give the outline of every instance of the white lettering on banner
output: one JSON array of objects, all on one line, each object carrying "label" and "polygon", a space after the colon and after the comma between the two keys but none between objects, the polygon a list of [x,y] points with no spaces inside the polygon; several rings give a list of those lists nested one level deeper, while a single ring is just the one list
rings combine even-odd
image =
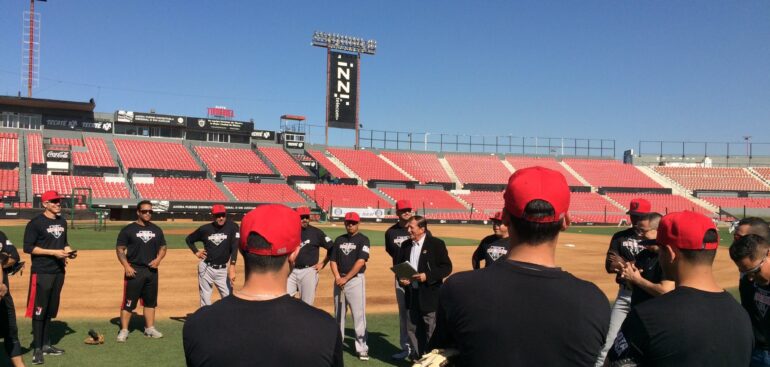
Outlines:
[{"label": "white lettering on banner", "polygon": [[344,217],[345,213],[350,212],[354,212],[360,215],[358,217],[365,218],[373,219],[380,218],[384,218],[385,213],[385,209],[369,208],[352,208],[338,207],[334,207],[331,211],[332,217],[339,218]]},{"label": "white lettering on banner", "polygon": [[[339,111],[340,105],[344,102],[345,106],[350,106],[350,95],[349,95],[351,86],[350,79],[350,73],[354,63],[349,63],[341,61],[337,61],[337,80],[336,93],[334,93],[335,103],[335,107],[334,112],[335,120],[339,120],[340,113]],[[342,58],[342,55],[337,55],[338,60]]]},{"label": "white lettering on banner", "polygon": [[47,159],[69,159],[69,152],[65,151],[48,151],[46,154]]}]

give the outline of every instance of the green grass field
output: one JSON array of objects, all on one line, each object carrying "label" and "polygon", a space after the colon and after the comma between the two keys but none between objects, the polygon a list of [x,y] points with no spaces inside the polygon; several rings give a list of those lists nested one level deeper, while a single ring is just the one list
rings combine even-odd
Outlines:
[{"label": "green grass field", "polygon": [[[616,232],[623,229],[615,226],[605,227],[577,226],[572,226],[566,231],[572,233],[591,234],[612,236]],[[733,240],[733,236],[729,233],[728,228],[724,227],[719,227],[720,246],[728,247],[732,244]]]}]

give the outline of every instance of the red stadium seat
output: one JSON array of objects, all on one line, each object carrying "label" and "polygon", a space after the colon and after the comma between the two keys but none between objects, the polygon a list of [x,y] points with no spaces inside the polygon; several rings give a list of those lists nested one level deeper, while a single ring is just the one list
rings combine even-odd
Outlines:
[{"label": "red stadium seat", "polygon": [[563,174],[569,186],[586,186],[576,178],[560,164],[554,159],[550,157],[538,157],[516,156],[507,156],[506,159],[516,170],[534,166],[540,166],[554,170],[555,170]]},{"label": "red stadium seat", "polygon": [[709,210],[684,197],[677,195],[666,194],[630,193],[608,193],[607,196],[614,200],[625,208],[627,208],[631,200],[635,198],[643,198],[649,201],[652,206],[652,210],[661,214],[665,214],[676,211],[689,210],[698,212],[708,216],[714,214]]},{"label": "red stadium seat", "polygon": [[202,170],[185,147],[179,143],[146,141],[142,140],[129,140],[115,139],[114,142],[121,160],[125,169],[144,169],[188,171],[200,171]]},{"label": "red stadium seat", "polygon": [[306,189],[302,190],[323,209],[327,211],[332,204],[335,207],[366,208],[391,208],[393,204],[382,198],[377,195],[364,186],[352,185],[339,185],[317,184],[313,190]]},{"label": "red stadium seat", "polygon": [[394,201],[404,199],[410,200],[415,207],[415,210],[420,209],[457,210],[468,210],[448,192],[439,190],[421,190],[398,188],[381,188],[378,189]]},{"label": "red stadium seat", "polygon": [[[42,135],[38,133],[31,133],[26,135],[27,155],[27,159],[30,168],[32,164],[44,164],[45,162],[43,155]],[[18,163],[18,155],[16,160]]]},{"label": "red stadium seat", "polygon": [[277,147],[270,147],[264,146],[258,148],[277,169],[283,177],[296,176],[307,177],[311,175],[296,162],[283,148]]},{"label": "red stadium seat", "polygon": [[446,154],[445,158],[452,168],[461,183],[465,184],[506,184],[511,173],[496,155],[450,154]]},{"label": "red stadium seat", "polygon": [[307,153],[314,159],[334,177],[339,178],[351,178],[343,171],[327,157],[322,151],[316,150],[307,150]]},{"label": "red stadium seat", "polygon": [[212,201],[223,202],[228,200],[226,196],[221,191],[212,181],[207,179],[185,178],[177,178],[155,177],[153,184],[145,183],[134,183],[141,198],[146,199],[171,200],[188,201]]},{"label": "red stadium seat", "polygon": [[230,192],[235,196],[238,201],[262,203],[280,203],[292,206],[305,205],[305,200],[296,192],[292,188],[285,184],[279,184],[234,182],[226,182],[225,185]]},{"label": "red stadium seat", "polygon": [[735,191],[770,191],[770,188],[761,181],[746,170],[742,168],[702,167],[653,167],[657,172],[669,178],[689,190],[712,190]]},{"label": "red stadium seat", "polygon": [[434,153],[397,152],[393,151],[382,151],[381,154],[422,183],[451,183],[452,181]]},{"label": "red stadium seat", "polygon": [[337,148],[328,148],[327,150],[361,178],[365,181],[376,180],[401,181],[411,181],[411,180],[372,152],[367,150],[357,150]]},{"label": "red stadium seat", "polygon": [[599,159],[563,159],[567,164],[594,187],[616,187],[639,188],[661,188],[661,186],[646,175],[633,165],[625,164],[617,160]]},{"label": "red stadium seat", "polygon": [[44,192],[50,190],[54,190],[58,192],[62,195],[68,195],[72,193],[73,188],[91,188],[92,192],[92,197],[96,198],[115,199],[129,199],[130,195],[127,187],[124,182],[108,182],[102,177],[80,176],[46,175],[32,174],[32,189],[34,195],[40,195]]},{"label": "red stadium seat", "polygon": [[255,152],[249,149],[227,148],[204,146],[194,146],[196,153],[206,165],[213,176],[220,172],[229,173],[247,174],[268,175],[274,175],[273,171],[265,164]]}]

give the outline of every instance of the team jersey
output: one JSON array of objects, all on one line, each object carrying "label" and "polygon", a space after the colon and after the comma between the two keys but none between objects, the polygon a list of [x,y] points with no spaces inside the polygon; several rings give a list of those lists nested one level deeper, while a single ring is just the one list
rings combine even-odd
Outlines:
[{"label": "team jersey", "polygon": [[[41,214],[32,219],[26,226],[24,236],[24,252],[31,254],[34,247],[38,247],[49,250],[62,250],[68,245],[67,234],[67,221],[58,215],[55,219],[51,219]],[[62,273],[65,272],[65,263],[64,259],[59,259],[53,256],[37,255],[32,254],[31,259],[32,264],[31,269],[31,273],[52,274]]]},{"label": "team jersey", "polygon": [[770,286],[760,286],[742,276],[739,283],[739,288],[741,303],[743,307],[749,315],[751,321],[755,343],[755,348],[760,349],[770,349],[770,312],[767,311],[770,307]]},{"label": "team jersey", "polygon": [[187,366],[209,366],[213,367],[224,366],[308,366],[319,367],[343,366],[342,347],[342,340],[339,327],[331,316],[326,312],[308,305],[287,295],[272,300],[260,301],[249,301],[231,295],[209,306],[203,306],[187,319],[183,328],[183,344]]},{"label": "team jersey", "polygon": [[[616,253],[627,262],[630,262],[635,260],[637,254],[639,254],[645,248],[641,243],[644,239],[637,234],[636,230],[632,227],[614,234],[611,240],[608,252],[612,252]],[[620,277],[620,274],[616,274],[616,282],[619,284],[626,284]]]},{"label": "team jersey", "polygon": [[484,260],[485,268],[501,258],[506,258],[508,252],[510,248],[510,242],[509,238],[502,238],[493,234],[484,238],[472,255],[472,265],[473,269],[479,269],[481,260]]},{"label": "team jersey", "polygon": [[[652,251],[645,249],[636,256],[635,266],[640,270],[642,278],[656,284],[661,282],[663,279],[663,274],[659,262],[658,254]],[[631,301],[631,307],[654,297],[639,286],[633,286]]]},{"label": "team jersey", "polygon": [[385,248],[387,253],[392,257],[393,265],[397,265],[398,253],[400,250],[402,244],[406,241],[410,240],[410,236],[406,227],[401,225],[397,222],[386,230],[385,235]]},{"label": "team jersey", "polygon": [[206,257],[205,261],[211,264],[218,265],[227,264],[228,262],[235,262],[237,257],[240,234],[238,225],[228,219],[223,226],[219,226],[214,222],[200,226],[197,230],[187,236],[185,240],[188,246],[194,253],[198,252],[195,242],[203,242],[206,253]]},{"label": "team jersey", "polygon": [[332,240],[321,230],[315,227],[309,225],[301,230],[301,239],[300,250],[295,261],[295,266],[299,268],[303,268],[315,265],[319,262],[319,248],[323,248],[327,250],[327,256],[333,245]]},{"label": "team jersey", "polygon": [[146,266],[157,257],[160,247],[166,247],[166,241],[162,229],[153,223],[149,222],[144,226],[139,225],[134,221],[123,228],[120,232],[117,239],[116,247],[125,246],[127,249],[127,260],[131,265],[142,266]]},{"label": "team jersey", "polygon": [[[338,271],[341,276],[345,276],[351,270],[358,259],[369,260],[370,244],[368,237],[359,232],[354,235],[345,234],[336,238],[331,252],[330,260],[336,262]],[[360,268],[359,274],[363,274],[366,268],[366,264]]]},{"label": "team jersey", "polygon": [[[19,253],[13,244],[1,230],[0,232],[0,252],[8,256],[9,258],[14,260],[18,263],[20,259]],[[3,268],[4,275],[3,279],[3,283],[7,286],[9,286],[9,283],[7,274],[10,269],[6,268]]]},{"label": "team jersey", "polygon": [[625,320],[608,355],[609,367],[656,366],[663,367],[672,366],[749,366],[753,347],[751,323],[747,314],[728,292],[708,292],[684,286],[679,286],[672,291],[644,302],[633,308]]},{"label": "team jersey", "polygon": [[610,317],[609,300],[595,284],[577,278],[559,268],[553,268],[505,259],[498,261],[483,269],[458,273],[449,277],[441,287],[435,330],[428,349],[439,348],[454,348],[460,350],[456,366],[593,366],[606,338]]}]

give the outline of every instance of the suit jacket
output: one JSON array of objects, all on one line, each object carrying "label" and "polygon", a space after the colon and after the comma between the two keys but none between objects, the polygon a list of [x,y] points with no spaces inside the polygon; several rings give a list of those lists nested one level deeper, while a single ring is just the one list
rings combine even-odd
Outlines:
[{"label": "suit jacket", "polygon": [[[418,289],[416,302],[412,302],[412,298],[415,294],[413,286],[410,285],[405,287],[406,293],[406,303],[408,307],[418,307],[421,313],[435,312],[438,306],[439,290],[443,283],[443,279],[450,275],[452,271],[452,264],[444,241],[427,233],[423,244],[422,251],[417,266],[417,272],[426,274],[426,282],[418,282]],[[410,240],[404,242],[401,247],[399,253],[399,259],[398,263],[409,261],[412,247],[414,242]]]}]

